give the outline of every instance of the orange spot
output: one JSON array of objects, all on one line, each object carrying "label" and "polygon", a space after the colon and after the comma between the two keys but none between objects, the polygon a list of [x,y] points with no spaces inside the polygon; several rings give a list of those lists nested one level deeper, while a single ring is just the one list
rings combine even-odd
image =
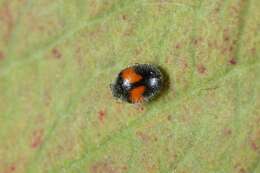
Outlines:
[{"label": "orange spot", "polygon": [[131,98],[131,101],[134,103],[141,102],[143,99],[142,93],[143,94],[145,90],[145,86],[140,86],[136,88],[135,87],[132,91],[131,89],[131,96],[130,94]]},{"label": "orange spot", "polygon": [[143,77],[139,75],[132,69],[134,68],[129,68],[125,69],[122,73],[122,77],[123,79],[128,81],[130,83],[134,83],[140,81],[142,78]]}]

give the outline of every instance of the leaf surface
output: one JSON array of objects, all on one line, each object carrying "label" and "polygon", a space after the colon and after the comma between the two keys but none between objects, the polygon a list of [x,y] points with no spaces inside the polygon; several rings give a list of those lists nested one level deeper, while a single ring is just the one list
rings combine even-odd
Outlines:
[{"label": "leaf surface", "polygon": [[[74,1],[30,0],[0,0],[0,87],[1,91],[0,96],[0,172],[9,173],[13,172],[26,173],[56,172],[73,173],[85,172],[96,173],[145,173],[213,172],[222,173],[230,172],[247,173],[260,172],[260,93],[260,72],[259,55],[260,38],[259,34],[260,22],[260,0],[218,0],[214,1],[198,0],[81,0]],[[119,102],[113,98],[109,87],[120,70],[134,63],[152,63],[160,66],[168,76],[169,87],[164,90],[162,95],[153,101],[138,107],[125,103]]]}]

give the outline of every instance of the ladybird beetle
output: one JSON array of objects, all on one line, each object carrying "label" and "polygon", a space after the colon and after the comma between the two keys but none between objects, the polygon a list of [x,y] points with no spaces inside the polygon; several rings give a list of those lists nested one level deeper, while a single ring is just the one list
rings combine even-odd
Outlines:
[{"label": "ladybird beetle", "polygon": [[115,83],[111,85],[111,89],[114,97],[118,98],[129,103],[141,103],[144,101],[148,101],[153,98],[161,91],[163,83],[163,77],[162,73],[158,67],[154,65],[148,64],[138,64],[131,66],[124,69],[119,73],[115,81]]}]

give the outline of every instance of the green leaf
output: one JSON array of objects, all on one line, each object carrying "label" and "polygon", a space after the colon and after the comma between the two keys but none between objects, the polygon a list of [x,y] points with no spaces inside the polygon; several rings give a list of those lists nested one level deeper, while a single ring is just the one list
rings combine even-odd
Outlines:
[{"label": "green leaf", "polygon": [[[223,173],[232,172],[247,173],[260,172],[260,77],[259,51],[260,45],[260,0],[218,0],[214,1],[200,0],[67,0],[60,1],[46,0],[0,0],[0,87],[1,91],[0,96],[0,172],[39,173],[43,172],[72,173],[122,173],[127,172],[132,173],[179,173],[183,172],[206,173]],[[163,94],[154,101],[138,106],[120,102],[113,98],[109,87],[120,70],[134,63],[152,63],[160,66],[168,76],[169,87],[164,89]]]}]

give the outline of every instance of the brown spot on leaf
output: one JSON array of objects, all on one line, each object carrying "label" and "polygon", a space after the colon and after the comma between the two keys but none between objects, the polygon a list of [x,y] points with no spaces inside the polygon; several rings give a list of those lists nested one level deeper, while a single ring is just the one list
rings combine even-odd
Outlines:
[{"label": "brown spot on leaf", "polygon": [[196,45],[197,45],[202,42],[203,39],[200,37],[198,38],[194,38],[192,41],[193,44]]},{"label": "brown spot on leaf", "polygon": [[43,129],[38,129],[33,132],[32,140],[30,145],[32,149],[33,148],[34,149],[38,147],[42,144],[43,140],[43,133],[44,133]]},{"label": "brown spot on leaf", "polygon": [[128,16],[124,14],[124,15],[121,16],[123,20],[127,20],[128,18]]},{"label": "brown spot on leaf", "polygon": [[232,45],[229,47],[229,51],[232,52],[233,50],[233,46]]},{"label": "brown spot on leaf", "polygon": [[224,34],[224,41],[229,41],[230,39],[229,35],[228,34]]},{"label": "brown spot on leaf", "polygon": [[5,57],[4,53],[1,51],[0,52],[0,60],[3,60]]},{"label": "brown spot on leaf", "polygon": [[230,40],[229,36],[224,36],[224,41],[229,41]]},{"label": "brown spot on leaf", "polygon": [[168,115],[167,118],[168,121],[172,121],[172,116],[170,115]]},{"label": "brown spot on leaf", "polygon": [[12,164],[10,165],[5,168],[4,169],[4,173],[12,173],[16,171],[16,165]]},{"label": "brown spot on leaf", "polygon": [[11,171],[15,171],[16,170],[16,166],[14,165],[13,164],[10,168]]},{"label": "brown spot on leaf", "polygon": [[128,169],[128,167],[126,166],[124,166],[122,167],[123,171],[127,171]]},{"label": "brown spot on leaf", "polygon": [[140,132],[136,132],[136,135],[144,142],[146,142],[150,140],[150,137],[146,134],[142,132],[138,131]]},{"label": "brown spot on leaf", "polygon": [[10,168],[11,173],[12,172],[16,170],[16,166],[15,165],[11,165]]},{"label": "brown spot on leaf", "polygon": [[112,163],[104,162],[98,162],[94,164],[91,168],[91,173],[119,173],[119,171],[114,168],[111,164]]},{"label": "brown spot on leaf", "polygon": [[53,48],[52,50],[52,54],[54,58],[59,59],[63,56],[62,55],[60,51],[56,48]]},{"label": "brown spot on leaf", "polygon": [[227,49],[229,48],[225,47],[223,49],[222,47],[221,53],[224,54],[229,50]]},{"label": "brown spot on leaf", "polygon": [[[238,14],[239,13],[241,9],[237,6],[231,6],[231,12],[234,14]],[[244,5],[242,3],[244,2],[240,2],[242,4],[240,5]]]},{"label": "brown spot on leaf", "polygon": [[237,62],[235,58],[231,58],[229,61],[229,64],[233,65],[237,64]]},{"label": "brown spot on leaf", "polygon": [[256,131],[256,134],[250,137],[249,142],[249,146],[250,144],[251,149],[257,152],[260,152],[260,146],[258,145],[260,141],[259,138],[259,132],[257,133]]},{"label": "brown spot on leaf", "polygon": [[181,48],[181,44],[179,43],[177,43],[175,47],[177,49]]},{"label": "brown spot on leaf", "polygon": [[256,145],[255,141],[250,141],[250,145],[253,150],[256,151],[258,150],[257,143]]},{"label": "brown spot on leaf", "polygon": [[235,164],[234,168],[236,169],[238,173],[246,173],[246,169],[240,164],[242,163],[238,163],[236,164]]},{"label": "brown spot on leaf", "polygon": [[182,70],[182,72],[185,72],[188,68],[188,63],[186,59],[186,57],[185,57],[181,59],[180,60],[179,64]]},{"label": "brown spot on leaf", "polygon": [[229,31],[228,29],[224,29],[223,33],[223,37],[224,41],[229,41],[230,40]]},{"label": "brown spot on leaf", "polygon": [[198,43],[198,39],[194,39],[193,42],[193,44],[197,45]]},{"label": "brown spot on leaf", "polygon": [[201,64],[200,64],[198,65],[197,66],[197,70],[200,74],[204,74],[206,71],[207,70],[205,66]]},{"label": "brown spot on leaf", "polygon": [[256,53],[256,48],[251,48],[251,53],[255,55]]},{"label": "brown spot on leaf", "polygon": [[101,123],[102,121],[103,123],[106,113],[104,110],[100,110],[98,113],[98,117]]},{"label": "brown spot on leaf", "polygon": [[240,168],[239,171],[239,173],[246,173],[246,172],[245,168]]},{"label": "brown spot on leaf", "polygon": [[219,6],[218,8],[217,6],[214,10],[215,13],[218,13],[220,10]]},{"label": "brown spot on leaf", "polygon": [[232,134],[232,130],[229,128],[224,128],[223,131],[223,135],[226,136],[230,136]]},{"label": "brown spot on leaf", "polygon": [[137,105],[136,109],[140,112],[144,112],[145,110],[145,108],[143,106],[139,105]]},{"label": "brown spot on leaf", "polygon": [[14,21],[13,16],[10,9],[8,1],[6,1],[2,7],[4,8],[0,9],[0,18],[4,23],[5,25],[1,27],[4,27],[5,31],[5,33],[4,37],[6,41],[10,38],[11,33],[13,29]]}]

